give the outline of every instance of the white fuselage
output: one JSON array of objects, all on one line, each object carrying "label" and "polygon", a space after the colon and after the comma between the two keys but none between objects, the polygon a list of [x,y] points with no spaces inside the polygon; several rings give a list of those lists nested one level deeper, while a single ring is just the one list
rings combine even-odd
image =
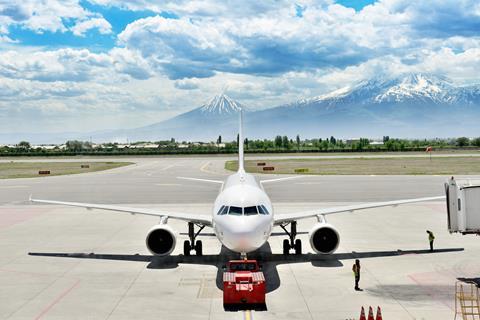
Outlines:
[{"label": "white fuselage", "polygon": [[273,208],[269,198],[261,186],[252,175],[247,173],[243,170],[239,170],[238,172],[228,177],[214,203],[213,212],[213,229],[217,237],[222,244],[230,250],[241,253],[247,253],[255,250],[261,247],[268,239],[272,231],[273,225]]}]

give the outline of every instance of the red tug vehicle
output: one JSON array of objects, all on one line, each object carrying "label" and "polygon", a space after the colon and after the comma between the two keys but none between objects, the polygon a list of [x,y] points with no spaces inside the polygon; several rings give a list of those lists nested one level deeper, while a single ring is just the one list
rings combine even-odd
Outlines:
[{"label": "red tug vehicle", "polygon": [[255,260],[230,260],[227,265],[226,270],[223,274],[223,301],[225,310],[243,310],[247,309],[262,310],[266,310],[266,305],[265,301],[266,289],[265,278],[263,273],[260,269],[258,262]]}]

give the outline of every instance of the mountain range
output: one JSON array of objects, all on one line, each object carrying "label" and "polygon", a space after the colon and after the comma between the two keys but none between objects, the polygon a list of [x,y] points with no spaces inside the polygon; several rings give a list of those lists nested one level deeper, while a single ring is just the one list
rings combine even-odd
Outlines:
[{"label": "mountain range", "polygon": [[[298,134],[307,138],[324,138],[332,135],[340,138],[357,137],[380,137],[387,135],[393,137],[422,138],[470,136],[480,136],[480,85],[464,86],[456,86],[447,78],[422,74],[409,74],[398,78],[377,78],[362,82],[350,87],[345,87],[323,95],[257,111],[251,110],[224,94],[218,95],[202,106],[164,121],[138,128],[125,130],[113,130],[77,135],[76,139],[91,137],[95,141],[135,141],[146,140],[155,141],[173,138],[178,140],[199,141],[215,141],[220,134],[226,140],[235,139],[238,129],[238,110],[244,108],[246,136],[250,138],[272,138],[276,135],[286,135],[292,137]],[[56,133],[56,141],[36,141],[32,134],[31,142],[61,142],[72,138],[71,134],[63,136]],[[44,135],[42,139],[52,140]]]}]

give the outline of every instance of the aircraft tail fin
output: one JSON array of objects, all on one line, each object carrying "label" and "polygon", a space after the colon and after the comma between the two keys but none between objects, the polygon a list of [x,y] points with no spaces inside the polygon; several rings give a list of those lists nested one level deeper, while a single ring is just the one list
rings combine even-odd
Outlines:
[{"label": "aircraft tail fin", "polygon": [[239,116],[239,124],[238,145],[238,171],[244,171],[244,146],[243,125],[243,109],[240,109]]}]

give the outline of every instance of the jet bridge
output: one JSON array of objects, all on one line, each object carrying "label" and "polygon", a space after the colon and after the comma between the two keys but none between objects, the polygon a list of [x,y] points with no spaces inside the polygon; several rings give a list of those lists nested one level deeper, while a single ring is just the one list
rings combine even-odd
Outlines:
[{"label": "jet bridge", "polygon": [[445,184],[446,199],[447,207],[448,229],[450,233],[475,234],[480,235],[480,179],[460,179],[456,180],[453,176]]}]

